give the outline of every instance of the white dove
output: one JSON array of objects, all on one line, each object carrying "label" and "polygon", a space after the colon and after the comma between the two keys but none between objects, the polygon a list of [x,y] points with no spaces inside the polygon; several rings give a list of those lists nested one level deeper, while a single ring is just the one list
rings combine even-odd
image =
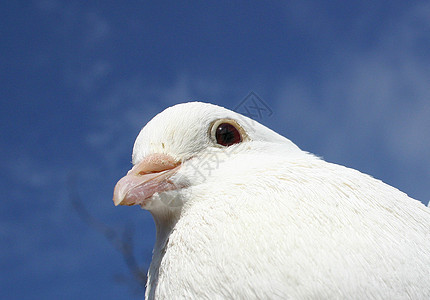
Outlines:
[{"label": "white dove", "polygon": [[430,299],[430,209],[397,189],[358,171],[325,161],[300,149],[289,140],[249,118],[221,107],[206,103],[192,102],[173,106],[154,117],[139,133],[133,149],[133,168],[116,185],[113,198],[115,205],[138,205],[152,213],[156,226],[156,242],[148,275],[146,299],[407,299]]}]

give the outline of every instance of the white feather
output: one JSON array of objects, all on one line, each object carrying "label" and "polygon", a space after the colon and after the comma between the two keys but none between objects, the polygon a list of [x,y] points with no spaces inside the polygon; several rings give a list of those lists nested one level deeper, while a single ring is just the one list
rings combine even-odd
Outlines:
[{"label": "white feather", "polygon": [[[226,299],[307,299],[311,298],[322,299],[430,299],[430,209],[398,190],[358,171],[324,161],[301,150],[290,141],[258,123],[236,113],[217,106],[201,103],[187,103],[174,106],[159,114],[143,128],[136,141],[133,153],[133,162],[138,163],[148,154],[165,153],[183,162],[181,169],[172,179],[175,183],[187,182],[188,188],[154,195],[151,201],[158,204],[151,208],[157,228],[157,240],[150,269],[146,297],[150,299]],[[221,118],[235,119],[248,134],[249,140],[227,148],[216,146],[208,135],[210,123]]]}]

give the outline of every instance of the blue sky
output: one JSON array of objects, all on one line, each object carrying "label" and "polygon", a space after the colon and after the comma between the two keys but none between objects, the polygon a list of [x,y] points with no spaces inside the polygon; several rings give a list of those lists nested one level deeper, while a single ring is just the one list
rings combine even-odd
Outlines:
[{"label": "blue sky", "polygon": [[137,208],[114,207],[111,200],[114,184],[130,167],[132,145],[139,129],[157,113],[176,103],[197,100],[214,103],[233,109],[252,90],[268,104],[274,114],[259,121],[290,139],[303,149],[323,157],[327,160],[358,169],[401,189],[412,197],[427,203],[430,198],[430,4],[426,1],[341,1],[235,2],[229,1],[203,2],[83,1],[41,0],[37,1],[3,1],[0,5],[0,54],[1,122],[0,152],[2,208],[0,214],[1,265],[0,270],[0,297],[9,299],[50,298],[75,299],[79,297],[112,299],[133,297],[131,289],[114,279],[128,272],[122,258],[104,237],[83,223],[73,209],[68,197],[67,180],[73,173],[77,179],[77,190],[91,213],[101,221],[118,230],[133,227],[136,239],[136,255],[143,266],[149,266],[155,229],[150,214]]}]

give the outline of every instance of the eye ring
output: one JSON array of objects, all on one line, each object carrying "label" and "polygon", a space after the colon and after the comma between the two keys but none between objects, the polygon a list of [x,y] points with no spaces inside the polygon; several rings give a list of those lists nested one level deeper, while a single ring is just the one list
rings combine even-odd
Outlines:
[{"label": "eye ring", "polygon": [[211,138],[215,145],[222,147],[228,147],[232,145],[240,143],[249,139],[245,131],[235,120],[229,119],[220,119],[215,121],[214,121],[210,127],[210,131],[209,133]]}]

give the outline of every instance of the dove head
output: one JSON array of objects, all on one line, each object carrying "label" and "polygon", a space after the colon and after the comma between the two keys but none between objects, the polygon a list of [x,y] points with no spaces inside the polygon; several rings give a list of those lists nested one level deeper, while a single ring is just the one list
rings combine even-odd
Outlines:
[{"label": "dove head", "polygon": [[149,154],[159,153],[163,153],[168,155],[179,161],[184,161],[201,153],[225,147],[217,142],[214,135],[215,127],[221,125],[224,121],[229,123],[237,129],[241,135],[242,139],[236,146],[243,142],[260,141],[285,143],[290,141],[253,120],[247,117],[235,112],[216,105],[198,102],[190,102],[169,107],[149,121],[139,134],[135,142],[133,152],[133,164],[137,164]]},{"label": "dove head", "polygon": [[282,147],[284,153],[301,151],[292,142],[248,117],[215,105],[197,102],[190,102],[176,105],[168,108],[154,117],[140,132],[135,142],[133,152],[133,168],[117,183],[114,193],[114,199],[115,205],[138,205],[152,212],[158,211],[173,210],[181,207],[190,196],[192,188],[208,181],[222,182],[224,167],[232,168],[232,164],[238,156],[258,152],[269,152],[276,148]]}]

